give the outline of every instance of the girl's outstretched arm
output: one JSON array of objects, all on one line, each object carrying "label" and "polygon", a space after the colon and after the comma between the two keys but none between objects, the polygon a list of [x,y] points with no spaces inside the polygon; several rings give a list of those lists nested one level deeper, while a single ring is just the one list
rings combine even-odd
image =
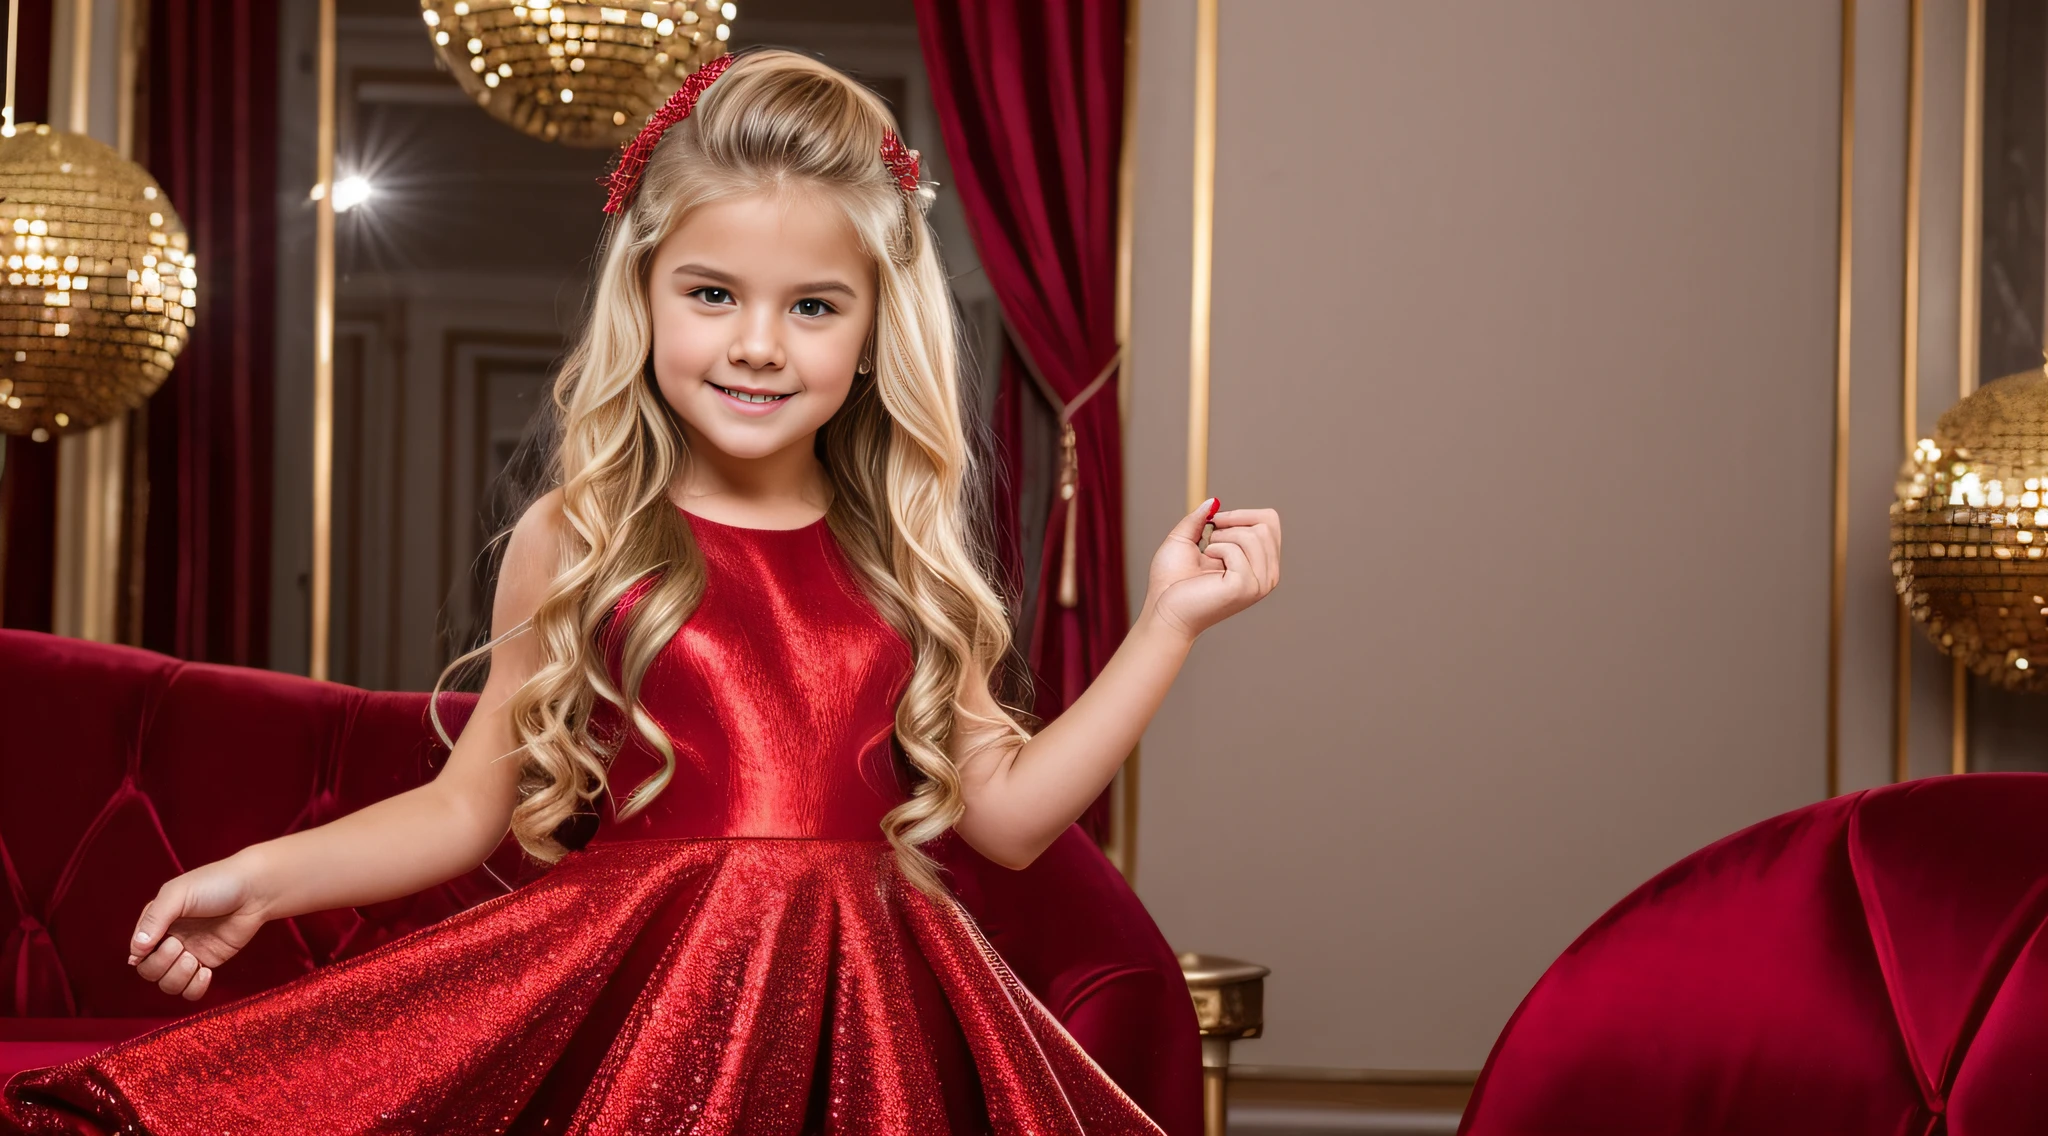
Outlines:
[{"label": "girl's outstretched arm", "polygon": [[[1026,866],[1083,813],[1105,788],[1153,718],[1200,631],[1262,599],[1279,580],[1281,536],[1278,513],[1267,508],[1218,511],[1214,498],[1176,524],[1152,561],[1147,596],[1132,628],[1100,674],[1069,708],[1023,744],[994,727],[960,716],[952,738],[952,757],[961,771],[967,811],[955,829],[972,847],[996,862],[1016,869]],[[961,702],[975,716],[995,718],[997,708],[984,676],[968,675]],[[1215,528],[1206,551],[1198,545],[1202,529],[1212,516]]]},{"label": "girl's outstretched arm", "polygon": [[474,869],[498,846],[509,828],[521,768],[505,703],[538,668],[542,656],[534,636],[524,628],[558,566],[562,520],[558,493],[550,493],[527,511],[510,537],[494,603],[492,636],[504,636],[490,654],[486,685],[444,768],[432,781],[319,826],[260,843],[167,881],[142,913],[129,946],[131,966],[166,992],[197,1000],[210,985],[212,970],[240,951],[265,921],[309,912],[370,904],[414,893]]}]

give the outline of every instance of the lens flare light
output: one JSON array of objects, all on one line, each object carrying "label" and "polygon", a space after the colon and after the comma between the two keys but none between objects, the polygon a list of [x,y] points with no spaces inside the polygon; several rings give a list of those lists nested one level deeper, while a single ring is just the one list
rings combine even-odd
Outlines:
[{"label": "lens flare light", "polygon": [[333,206],[336,212],[346,212],[369,202],[373,194],[373,186],[367,177],[360,176],[350,176],[342,179],[335,184]]}]

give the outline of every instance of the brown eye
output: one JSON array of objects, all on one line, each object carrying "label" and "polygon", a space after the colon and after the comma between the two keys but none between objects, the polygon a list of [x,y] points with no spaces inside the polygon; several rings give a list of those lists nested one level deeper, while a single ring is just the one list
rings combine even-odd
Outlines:
[{"label": "brown eye", "polygon": [[705,286],[690,290],[688,294],[715,305],[721,305],[731,301],[731,293],[725,289],[714,286]]},{"label": "brown eye", "polygon": [[793,305],[792,311],[802,316],[813,317],[824,315],[833,311],[830,305],[824,301],[813,298],[806,298]]}]

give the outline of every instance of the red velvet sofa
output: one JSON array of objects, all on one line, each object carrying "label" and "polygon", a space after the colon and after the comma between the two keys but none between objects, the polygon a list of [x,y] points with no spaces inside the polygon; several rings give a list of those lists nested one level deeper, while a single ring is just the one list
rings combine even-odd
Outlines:
[{"label": "red velvet sofa", "polygon": [[1979,774],[1924,780],[1838,797],[1763,822],[1695,853],[1647,883],[1588,929],[1539,981],[1502,1033],[1470,1099],[1461,1130],[1466,1136],[1739,1133],[1749,1136],[2015,1136],[2048,1132],[2048,774]]},{"label": "red velvet sofa", "polygon": [[[358,954],[503,891],[482,869],[422,893],[369,908],[317,913],[267,924],[196,1003],[163,994],[125,965],[125,944],[136,917],[164,879],[260,840],[323,822],[429,779],[446,755],[426,721],[426,694],[370,692],[261,670],[185,663],[153,653],[28,632],[0,631],[0,1039],[0,1083],[13,1072],[78,1057],[179,1016],[272,987],[318,966]],[[1175,958],[1120,875],[1075,828],[1024,872],[1002,869],[954,841],[939,849],[956,892],[1018,975],[1132,1098],[1174,1136],[1201,1132],[1200,1054],[1193,1009]],[[536,873],[509,838],[488,864],[505,880],[524,883]],[[458,732],[474,699],[450,694],[442,702],[443,720]]]}]

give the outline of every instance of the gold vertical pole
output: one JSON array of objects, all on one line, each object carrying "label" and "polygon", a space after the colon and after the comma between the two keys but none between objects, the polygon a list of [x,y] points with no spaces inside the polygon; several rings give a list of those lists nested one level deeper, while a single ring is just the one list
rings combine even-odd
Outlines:
[{"label": "gold vertical pole", "polygon": [[[111,468],[108,483],[113,486],[106,540],[112,565],[107,576],[109,594],[105,602],[110,642],[139,645],[146,565],[144,531],[147,509],[146,435],[146,408],[118,415],[108,458]],[[114,125],[115,147],[122,158],[134,161],[138,157],[137,128],[142,46],[147,40],[147,0],[117,0],[115,36],[116,81]]]},{"label": "gold vertical pole", "polygon": [[1121,428],[1128,413],[1129,379],[1131,364],[1130,328],[1134,271],[1134,212],[1137,172],[1136,149],[1141,0],[1126,0],[1125,48],[1122,135],[1123,140],[1119,156],[1115,333],[1122,352],[1118,376],[1119,424]]},{"label": "gold vertical pole", "polygon": [[4,113],[0,113],[0,136],[11,137],[15,134],[14,126],[19,28],[19,0],[8,0],[9,28],[6,47],[5,101]]},{"label": "gold vertical pole", "polygon": [[73,133],[90,134],[89,107],[92,47],[93,0],[74,0],[70,6],[72,25],[72,58],[70,70],[69,129]]},{"label": "gold vertical pole", "polygon": [[1216,106],[1219,0],[1197,0],[1196,57],[1194,92],[1195,129],[1193,171],[1193,207],[1190,364],[1187,509],[1191,511],[1208,496],[1208,444],[1216,138]]},{"label": "gold vertical pole", "polygon": [[136,84],[139,72],[139,51],[147,30],[142,24],[145,0],[120,0],[118,7],[117,52],[116,149],[125,158],[134,160],[136,154],[135,139],[136,117]]},{"label": "gold vertical pole", "polygon": [[[117,638],[116,617],[127,419],[124,414],[90,429],[65,434],[56,440],[59,453],[56,631],[90,640],[110,642]],[[68,53],[65,124],[70,133],[91,135],[91,81],[95,66],[93,0],[71,0],[62,7],[70,42],[58,48]]]},{"label": "gold vertical pole", "polygon": [[[119,418],[59,441],[69,451],[69,472],[80,474],[81,493],[67,501],[77,508],[77,518],[60,518],[60,525],[78,524],[77,636],[98,641],[112,641],[113,579],[119,528],[119,455],[125,444],[125,436],[110,441],[109,434],[120,432]],[[71,24],[68,113],[68,130],[78,134],[90,135],[93,5],[91,0],[74,0],[68,5]]]},{"label": "gold vertical pole", "polygon": [[[1216,139],[1216,106],[1219,0],[1197,0],[1195,80],[1195,126],[1192,199],[1193,204],[1187,490],[1185,508],[1191,511],[1208,496],[1208,445]],[[1217,1047],[1205,1037],[1203,1048],[1204,1136],[1222,1136],[1227,1130],[1228,1041]]]},{"label": "gold vertical pole", "polygon": [[324,681],[329,675],[332,569],[333,441],[334,417],[333,359],[335,284],[335,218],[332,196],[336,144],[337,88],[335,0],[319,0],[318,103],[316,174],[315,308],[312,477],[313,494],[309,676]]},{"label": "gold vertical pole", "polygon": [[[1137,176],[1136,153],[1140,0],[1126,0],[1125,55],[1122,137],[1119,159],[1115,328],[1121,353],[1117,379],[1120,441],[1128,413],[1131,360],[1131,296],[1134,271],[1134,208]],[[1135,882],[1139,778],[1142,747],[1135,745],[1112,784],[1112,831],[1109,855],[1128,882]]]},{"label": "gold vertical pole", "polygon": [[[83,492],[79,500],[81,532],[79,636],[109,643],[116,639],[115,608],[122,495],[121,477],[126,446],[125,416],[118,416],[64,442],[82,451]],[[90,102],[94,57],[93,0],[72,0],[69,130],[79,134],[91,135]]]},{"label": "gold vertical pole", "polygon": [[[1985,21],[1984,0],[1968,0],[1967,15],[1962,187],[1962,229],[1960,247],[1958,397],[1968,397],[1978,386],[1981,248],[1984,33]],[[1951,666],[1951,774],[1969,772],[1969,675],[1959,660]]]},{"label": "gold vertical pole", "polygon": [[[1917,440],[1920,263],[1921,253],[1921,186],[1923,146],[1924,30],[1923,0],[1909,0],[1908,89],[1904,285],[1902,333],[1901,457],[1911,452]],[[1893,752],[1893,782],[1903,782],[1911,777],[1910,715],[1912,688],[1912,630],[1910,613],[1902,598],[1894,607],[1895,623]]]},{"label": "gold vertical pole", "polygon": [[123,491],[123,472],[127,438],[125,414],[63,441],[79,449],[79,462],[70,469],[82,474],[82,492],[76,503],[81,513],[78,637],[101,642],[115,642],[119,636],[116,618]]},{"label": "gold vertical pole", "polygon": [[1841,0],[1841,81],[1838,225],[1838,297],[1833,448],[1830,598],[1825,703],[1825,788],[1829,798],[1840,792],[1840,702],[1848,527],[1848,473],[1851,358],[1851,296],[1856,0]]}]

